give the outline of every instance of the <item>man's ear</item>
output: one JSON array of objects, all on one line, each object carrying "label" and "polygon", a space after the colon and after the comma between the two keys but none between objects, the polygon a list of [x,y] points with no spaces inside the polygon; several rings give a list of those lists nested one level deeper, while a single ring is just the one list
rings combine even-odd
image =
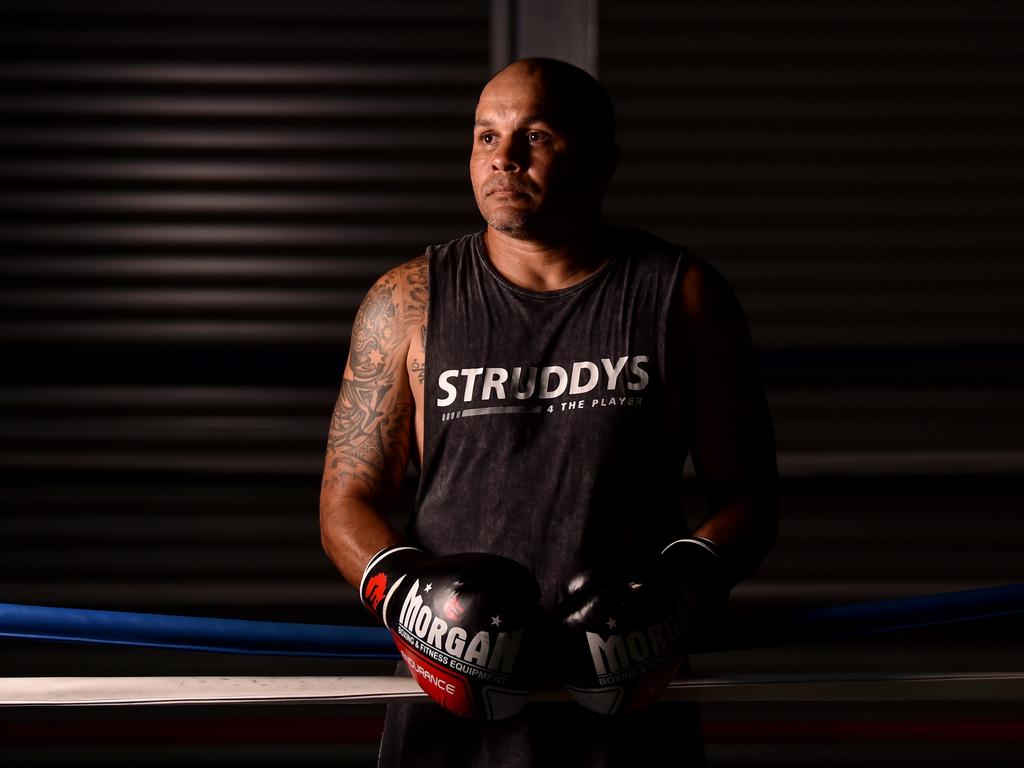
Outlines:
[{"label": "man's ear", "polygon": [[609,156],[607,161],[606,174],[606,186],[612,179],[617,169],[621,151],[619,143],[614,138],[609,152]]},{"label": "man's ear", "polygon": [[612,145],[607,149],[602,158],[597,165],[600,169],[599,174],[599,182],[601,185],[602,192],[606,192],[613,178],[617,168],[620,154],[620,148],[618,142],[613,140]]}]

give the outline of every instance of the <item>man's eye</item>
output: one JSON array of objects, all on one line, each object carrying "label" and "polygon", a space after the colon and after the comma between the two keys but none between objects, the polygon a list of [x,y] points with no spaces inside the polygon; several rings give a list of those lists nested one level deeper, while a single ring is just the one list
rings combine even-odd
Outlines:
[{"label": "man's eye", "polygon": [[480,141],[486,144],[492,143],[493,135],[489,134],[484,134],[480,136]]},{"label": "man's eye", "polygon": [[542,140],[543,136],[542,132],[534,131],[530,131],[528,134],[528,139],[531,141],[538,141]]}]

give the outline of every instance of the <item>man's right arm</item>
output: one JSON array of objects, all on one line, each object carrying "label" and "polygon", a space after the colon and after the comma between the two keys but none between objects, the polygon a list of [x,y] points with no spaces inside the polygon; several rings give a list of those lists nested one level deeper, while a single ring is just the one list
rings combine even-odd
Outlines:
[{"label": "man's right arm", "polygon": [[411,290],[410,270],[416,271],[415,262],[394,268],[378,279],[362,301],[354,322],[348,359],[329,429],[320,500],[320,527],[323,548],[347,581],[358,588],[363,569],[374,554],[385,547],[403,543],[401,537],[387,521],[387,514],[406,472],[413,430],[414,403],[405,362],[413,332],[418,332],[423,313],[419,293]]}]

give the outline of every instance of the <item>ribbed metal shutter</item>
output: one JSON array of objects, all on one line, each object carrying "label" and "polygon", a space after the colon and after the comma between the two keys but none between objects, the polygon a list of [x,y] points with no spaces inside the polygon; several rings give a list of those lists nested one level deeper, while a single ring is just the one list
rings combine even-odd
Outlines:
[{"label": "ribbed metal shutter", "polygon": [[[7,3],[3,7],[2,261],[2,554],[4,601],[310,615],[352,598],[320,550],[316,525],[319,465],[356,302],[376,275],[430,243],[479,226],[465,173],[469,116],[488,67],[486,8],[481,4],[236,3],[223,0],[196,6],[151,3]],[[640,4],[602,3],[602,75],[617,103],[625,155],[607,207],[610,218],[647,226],[712,260],[737,287],[761,350],[785,474],[827,477],[788,487],[784,532],[812,531],[823,509],[861,511],[866,531],[892,523],[895,508],[910,509],[879,570],[879,550],[844,577],[855,582],[900,572],[899,559],[940,505],[1002,535],[955,577],[965,582],[997,580],[1024,535],[1018,521],[1022,384],[1019,244],[1020,60],[1013,45],[1022,22],[1013,5],[905,4]],[[793,568],[788,537],[771,561],[783,582],[816,571]],[[801,548],[847,546],[851,532],[827,525]],[[899,579],[936,578],[927,568]]]},{"label": "ribbed metal shutter", "polygon": [[213,0],[201,4],[149,2],[6,2],[0,12],[2,31],[2,238],[0,339],[5,370],[0,396],[4,509],[0,531],[0,602],[247,612],[260,616],[351,602],[351,593],[319,547],[317,498],[326,436],[357,304],[373,280],[389,267],[422,253],[423,247],[480,227],[466,171],[472,118],[479,87],[489,76],[487,4],[452,2],[349,3]]},{"label": "ribbed metal shutter", "polygon": [[1019,553],[1024,540],[1019,479],[1024,467],[1024,141],[1024,6],[1002,2],[641,2],[606,0],[601,4],[601,74],[617,105],[623,156],[606,208],[609,218],[650,228],[712,262],[733,284],[748,314],[776,424],[781,469],[786,477],[781,542],[746,594],[763,598],[855,598],[1021,579]]},{"label": "ribbed metal shutter", "polygon": [[1024,341],[1024,264],[1019,257],[1024,234],[1024,204],[1020,192],[1024,79],[1019,53],[1024,10],[1004,2],[910,2],[652,3],[606,0],[603,4],[601,73],[619,106],[626,153],[609,210],[657,228],[715,259],[744,292],[760,343],[771,346],[905,345],[1019,343]]},{"label": "ribbed metal shutter", "polygon": [[[329,621],[363,619],[321,550],[316,521],[320,458],[357,300],[376,275],[432,242],[478,226],[464,171],[468,119],[488,62],[486,3],[358,3],[206,0],[202,2],[5,2],[0,10],[2,146],[0,381],[0,601]],[[619,107],[626,154],[607,208],[612,218],[648,227],[712,260],[738,288],[760,348],[786,475],[782,538],[766,569],[737,595],[739,609],[773,611],[779,602],[868,598],[1002,580],[1019,569],[1021,444],[1020,167],[1021,13],[1015,3],[605,2],[601,4],[602,73]],[[115,717],[99,708],[12,714],[11,723],[47,724],[57,740],[5,751],[11,764],[236,762],[373,765],[376,751],[252,734],[252,744],[177,743],[108,745],[61,731],[72,721]],[[337,663],[3,642],[4,674],[339,674]],[[948,649],[914,635],[889,641],[699,657],[711,672],[810,669],[931,670],[950,666]],[[710,744],[713,764],[855,760],[864,744],[787,743]],[[956,669],[1012,669],[1019,659],[1019,630],[986,634],[960,632]],[[813,721],[857,708],[815,701],[801,710]],[[943,742],[927,751],[942,763],[980,747]],[[859,709],[871,720],[901,710],[902,702],[870,702]],[[891,742],[869,752],[883,763],[916,754]],[[222,707],[186,713],[186,721],[243,715]],[[732,719],[750,720],[760,708],[739,703]],[[950,702],[949,717],[964,718],[962,702]],[[729,705],[703,706],[711,721]],[[795,710],[772,705],[771,719]]]}]

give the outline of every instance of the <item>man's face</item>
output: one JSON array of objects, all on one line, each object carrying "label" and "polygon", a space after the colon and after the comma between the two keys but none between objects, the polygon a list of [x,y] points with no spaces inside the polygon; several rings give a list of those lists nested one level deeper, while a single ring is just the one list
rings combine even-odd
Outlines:
[{"label": "man's face", "polygon": [[526,69],[513,66],[496,76],[483,90],[477,107],[470,164],[471,181],[480,212],[491,228],[517,238],[543,235],[584,218],[591,218],[599,208],[603,186],[595,178],[593,157],[588,164],[586,154],[554,104],[546,97],[539,77]]}]

